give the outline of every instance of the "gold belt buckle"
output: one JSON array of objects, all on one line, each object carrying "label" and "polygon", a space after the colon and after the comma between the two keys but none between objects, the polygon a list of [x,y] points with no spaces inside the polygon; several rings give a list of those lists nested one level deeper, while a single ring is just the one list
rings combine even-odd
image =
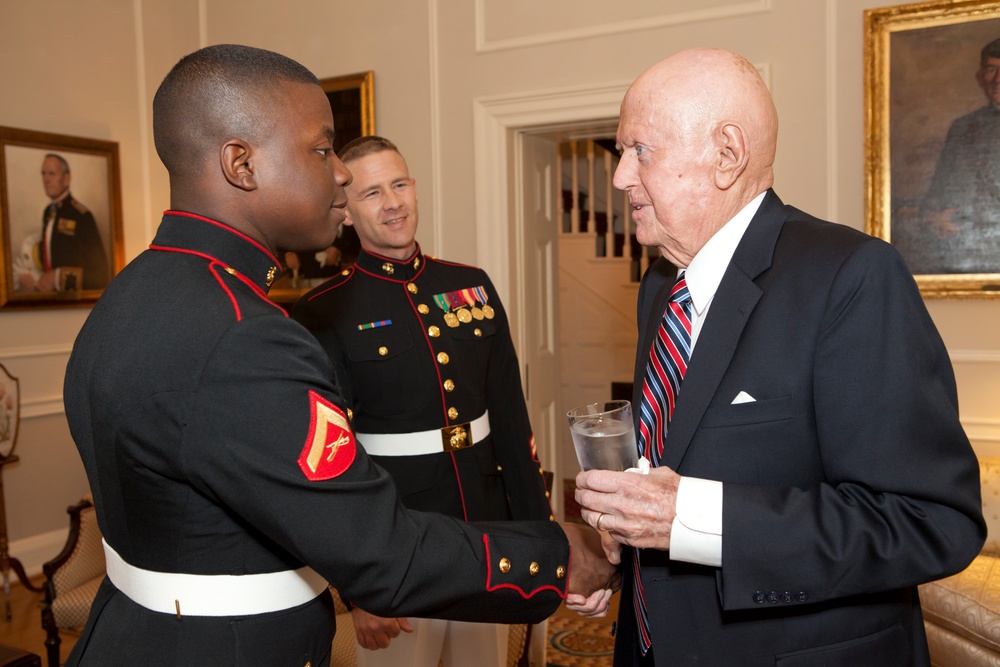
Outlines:
[{"label": "gold belt buckle", "polygon": [[452,425],[441,428],[443,451],[450,452],[471,447],[474,443],[472,439],[471,428],[471,424],[467,422],[465,423]]}]

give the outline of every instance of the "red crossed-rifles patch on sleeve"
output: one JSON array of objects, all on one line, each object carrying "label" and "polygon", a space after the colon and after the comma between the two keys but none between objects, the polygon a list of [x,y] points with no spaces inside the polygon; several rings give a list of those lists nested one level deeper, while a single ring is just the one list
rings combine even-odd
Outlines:
[{"label": "red crossed-rifles patch on sleeve", "polygon": [[310,401],[311,423],[303,450],[298,460],[299,466],[309,480],[314,481],[328,480],[338,476],[347,470],[356,458],[357,448],[355,438],[345,413],[339,408],[311,390],[308,393]]}]

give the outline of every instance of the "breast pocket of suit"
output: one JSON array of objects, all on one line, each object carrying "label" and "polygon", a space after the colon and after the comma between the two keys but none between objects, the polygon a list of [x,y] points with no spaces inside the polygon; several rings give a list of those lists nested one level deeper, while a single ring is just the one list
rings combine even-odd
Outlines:
[{"label": "breast pocket of suit", "polygon": [[784,466],[803,454],[796,451],[800,444],[795,441],[793,428],[795,416],[794,403],[791,396],[727,405],[713,406],[706,411],[697,436],[701,451],[710,452],[712,456],[722,460],[739,460],[745,462],[740,474],[746,475],[748,479],[757,479],[760,474],[769,477],[773,474],[782,474]]},{"label": "breast pocket of suit", "polygon": [[419,390],[419,370],[414,366],[417,361],[414,357],[415,340],[413,333],[406,324],[401,322],[387,326],[351,332],[344,340],[345,355],[354,396],[364,407],[365,412],[378,416],[392,416],[410,412],[414,408],[407,398]]}]

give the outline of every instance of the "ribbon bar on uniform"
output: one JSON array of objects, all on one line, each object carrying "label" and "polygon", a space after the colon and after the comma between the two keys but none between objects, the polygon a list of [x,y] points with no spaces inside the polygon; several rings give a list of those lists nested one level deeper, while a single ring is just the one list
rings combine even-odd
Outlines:
[{"label": "ribbon bar on uniform", "polygon": [[412,456],[448,452],[469,447],[485,439],[491,433],[487,410],[483,415],[469,423],[460,424],[419,432],[381,434],[355,433],[356,438],[370,456]]},{"label": "ribbon bar on uniform", "polygon": [[136,603],[152,611],[187,616],[201,616],[212,617],[252,615],[279,611],[304,604],[315,598],[328,588],[328,582],[310,567],[268,573],[240,575],[200,575],[158,572],[135,567],[127,562],[102,538],[106,560],[108,577],[119,590]]}]

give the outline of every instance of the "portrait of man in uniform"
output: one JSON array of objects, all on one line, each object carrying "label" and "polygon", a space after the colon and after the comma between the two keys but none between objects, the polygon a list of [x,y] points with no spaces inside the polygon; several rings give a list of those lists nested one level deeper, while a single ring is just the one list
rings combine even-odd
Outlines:
[{"label": "portrait of man in uniform", "polygon": [[0,224],[4,263],[0,306],[48,305],[97,299],[119,266],[123,254],[117,158],[117,144],[0,127],[0,140],[3,144],[3,171],[6,187]]},{"label": "portrait of man in uniform", "polygon": [[890,39],[889,105],[891,216],[890,238],[916,275],[1000,273],[1000,133],[1000,18],[893,32]]}]

